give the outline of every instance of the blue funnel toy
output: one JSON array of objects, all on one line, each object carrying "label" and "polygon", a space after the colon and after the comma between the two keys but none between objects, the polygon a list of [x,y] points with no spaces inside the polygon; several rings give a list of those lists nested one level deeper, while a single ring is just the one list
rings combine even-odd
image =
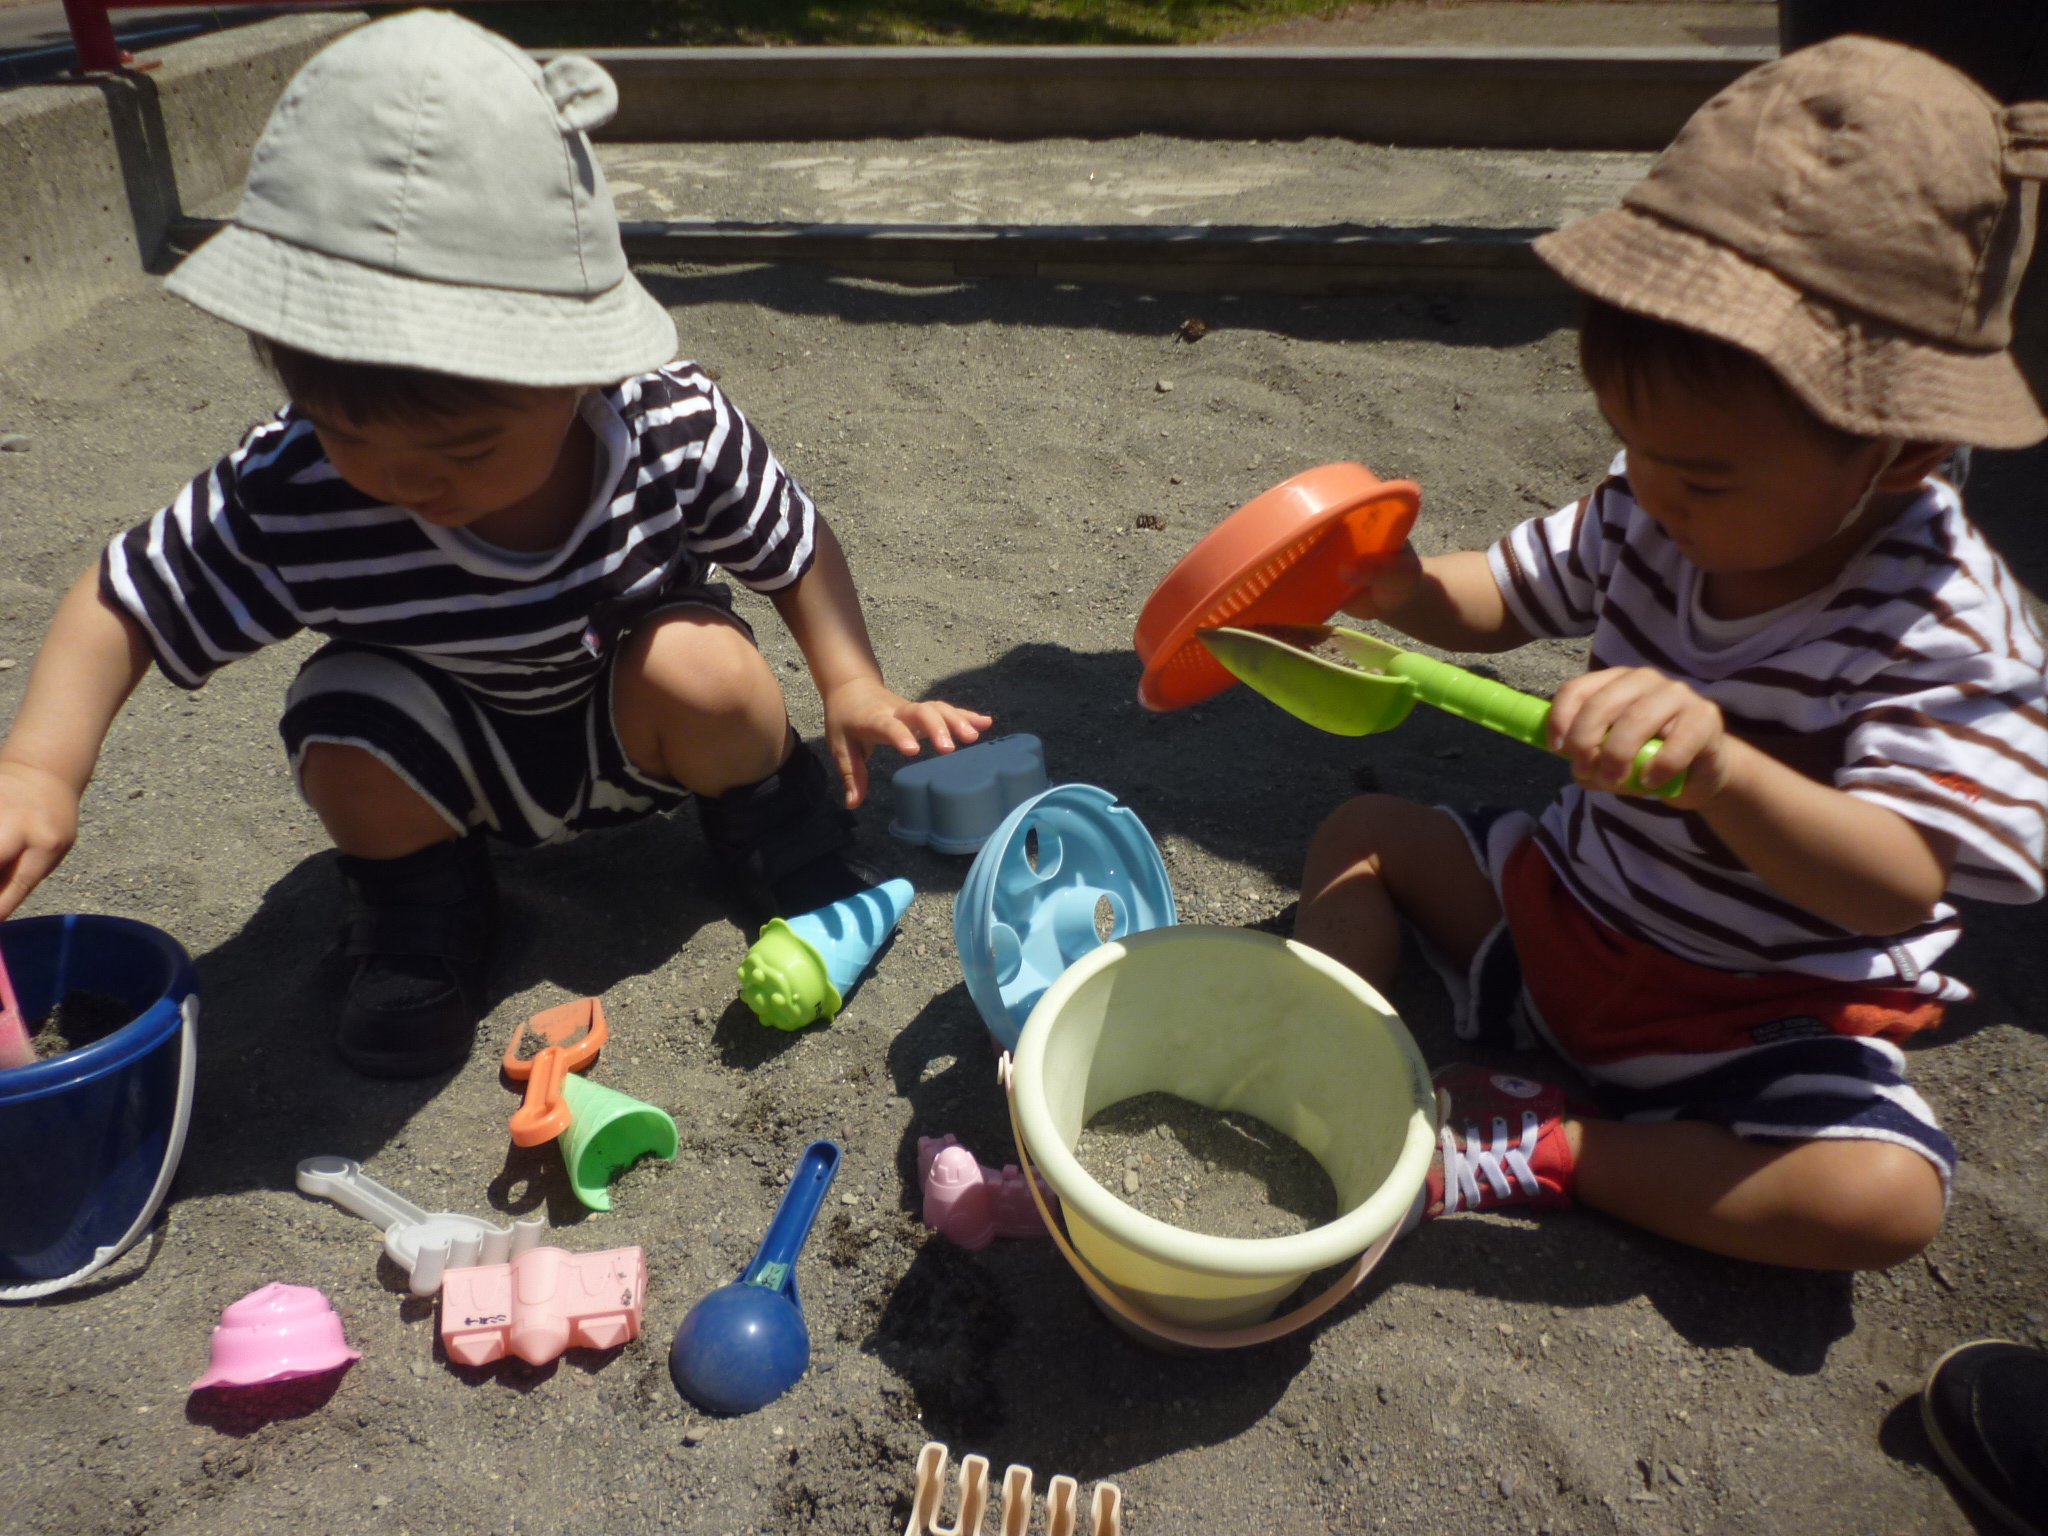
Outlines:
[{"label": "blue funnel toy", "polygon": [[810,1356],[810,1339],[795,1285],[795,1265],[838,1170],[843,1152],[832,1140],[816,1140],[804,1149],[767,1233],[739,1280],[711,1292],[691,1309],[676,1332],[670,1355],[671,1376],[680,1392],[706,1410],[723,1414],[748,1414],[778,1399],[805,1375]]},{"label": "blue funnel toy", "polygon": [[814,1022],[834,1018],[858,980],[907,911],[916,893],[909,881],[898,878],[788,920],[770,919],[738,968],[741,997],[764,1024],[787,1030],[798,1030]]}]

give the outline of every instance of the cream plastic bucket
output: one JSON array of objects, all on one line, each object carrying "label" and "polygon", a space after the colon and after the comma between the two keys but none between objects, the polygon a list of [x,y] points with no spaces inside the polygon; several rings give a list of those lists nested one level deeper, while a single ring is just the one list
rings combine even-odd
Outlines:
[{"label": "cream plastic bucket", "polygon": [[[1425,1065],[1404,1025],[1377,991],[1330,958],[1293,942],[1245,930],[1182,926],[1146,932],[1104,945],[1066,970],[1037,1003],[1023,1030],[1010,1071],[1012,1101],[1024,1149],[1061,1199],[1068,1233],[1081,1259],[1125,1306],[1111,1308],[1148,1332],[1189,1344],[1213,1333],[1212,1347],[1253,1343],[1309,1320],[1351,1288],[1343,1284],[1281,1324],[1258,1327],[1310,1273],[1382,1248],[1409,1211],[1427,1173],[1436,1137],[1434,1097]],[[1206,1107],[1248,1113],[1292,1137],[1322,1164],[1336,1188],[1339,1215],[1309,1232],[1275,1239],[1225,1239],[1189,1232],[1138,1212],[1095,1181],[1072,1155],[1080,1131],[1101,1109],[1154,1090],[1171,1093]],[[1375,1251],[1347,1277],[1354,1286],[1377,1257]]]}]

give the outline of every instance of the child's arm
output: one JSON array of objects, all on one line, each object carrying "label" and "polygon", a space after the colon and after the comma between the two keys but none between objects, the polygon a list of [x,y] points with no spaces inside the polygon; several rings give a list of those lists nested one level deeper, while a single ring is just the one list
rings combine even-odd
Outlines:
[{"label": "child's arm", "polygon": [[994,723],[991,717],[938,701],[914,703],[888,689],[869,638],[851,573],[836,537],[821,517],[816,522],[816,553],[812,566],[795,584],[772,594],[772,600],[804,654],[823,701],[827,743],[847,787],[847,806],[858,806],[867,791],[867,757],[875,746],[886,743],[906,756],[918,755],[921,734],[940,752],[952,752],[957,742],[972,743]]},{"label": "child's arm", "polygon": [[21,707],[0,752],[0,918],[8,917],[65,856],[76,839],[78,806],[111,723],[152,662],[151,652],[137,624],[102,598],[97,563],[78,578],[60,604],[33,665]]},{"label": "child's arm", "polygon": [[1871,801],[1808,778],[1726,731],[1719,708],[1683,682],[1652,669],[1618,667],[1580,675],[1559,689],[1549,720],[1551,746],[1571,759],[1576,780],[1590,789],[1613,790],[1626,779],[1637,750],[1654,735],[1667,743],[1643,776],[1654,785],[1688,769],[1688,785],[1672,804],[1699,813],[1730,851],[1777,892],[1808,911],[1858,933],[1881,936],[1905,931],[1926,920],[1947,886],[1955,854],[1955,840]]},{"label": "child's arm", "polygon": [[1401,551],[1343,611],[1356,618],[1377,619],[1414,638],[1452,652],[1500,652],[1523,645],[1532,638],[1508,608],[1483,551],[1466,551],[1423,558],[1408,544]]}]

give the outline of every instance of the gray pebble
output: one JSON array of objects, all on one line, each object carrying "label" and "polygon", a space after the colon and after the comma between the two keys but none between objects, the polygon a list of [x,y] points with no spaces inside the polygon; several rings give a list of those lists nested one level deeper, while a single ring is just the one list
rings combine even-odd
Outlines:
[{"label": "gray pebble", "polygon": [[1124,1192],[1128,1195],[1135,1195],[1141,1187],[1141,1181],[1137,1172],[1133,1170],[1127,1170],[1124,1176],[1123,1183]]},{"label": "gray pebble", "polygon": [[12,433],[0,434],[0,452],[23,453],[30,451],[32,444],[31,438],[24,434]]}]

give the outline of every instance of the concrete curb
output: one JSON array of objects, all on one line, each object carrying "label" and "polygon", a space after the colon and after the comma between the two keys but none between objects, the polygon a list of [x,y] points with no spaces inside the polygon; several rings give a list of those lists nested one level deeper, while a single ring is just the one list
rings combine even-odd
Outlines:
[{"label": "concrete curb", "polygon": [[[1661,147],[1703,99],[1773,52],[1767,49],[716,48],[595,50],[619,80],[623,109],[606,136],[617,141],[759,140],[957,135],[1000,138],[1108,136],[1147,132],[1234,139],[1324,135],[1411,145],[1633,149]],[[365,20],[359,12],[291,16],[162,48],[155,69],[17,88],[0,96],[0,356],[61,331],[103,298],[138,287],[162,264],[170,235],[187,242],[201,232],[182,212],[233,192],[270,109],[292,72],[329,40]],[[1010,273],[1163,286],[1271,288],[1327,292],[1422,285],[1507,294],[1554,290],[1526,247],[1535,230],[1332,228],[1293,229],[666,224],[635,227],[629,249],[638,260],[702,262],[813,261],[915,281]]]},{"label": "concrete curb", "polygon": [[997,276],[1021,276],[1073,282],[1106,282],[1172,290],[1269,291],[1327,294],[1407,289],[1503,297],[1562,295],[1566,288],[1535,256],[1530,244],[1542,230],[1459,227],[1000,226],[712,225],[634,223],[623,228],[628,254],[637,261],[715,265],[775,261],[810,262],[858,274],[911,282],[941,282]]},{"label": "concrete curb", "polygon": [[[969,226],[637,221],[621,225],[627,255],[635,262],[723,266],[797,261],[907,283],[938,283],[1001,276],[1201,291],[1274,291],[1331,294],[1402,290],[1517,298],[1566,296],[1568,289],[1534,254],[1531,245],[1544,229],[1459,226]],[[181,257],[220,226],[220,221],[187,219],[171,230],[168,248]]]},{"label": "concrete curb", "polygon": [[619,82],[622,110],[602,136],[616,142],[740,141],[911,137],[928,134],[986,138],[1105,137],[1147,133],[1230,139],[1330,136],[1408,146],[1660,150],[1699,104],[1747,70],[1776,56],[1774,48],[1692,48],[980,48],[665,48],[588,50]]},{"label": "concrete curb", "polygon": [[223,196],[241,184],[252,147],[287,80],[323,44],[366,19],[359,13],[323,13],[281,18],[151,51],[158,67],[72,82],[33,83],[0,94],[0,301],[0,356],[59,332],[104,298],[145,285],[184,206]]}]

